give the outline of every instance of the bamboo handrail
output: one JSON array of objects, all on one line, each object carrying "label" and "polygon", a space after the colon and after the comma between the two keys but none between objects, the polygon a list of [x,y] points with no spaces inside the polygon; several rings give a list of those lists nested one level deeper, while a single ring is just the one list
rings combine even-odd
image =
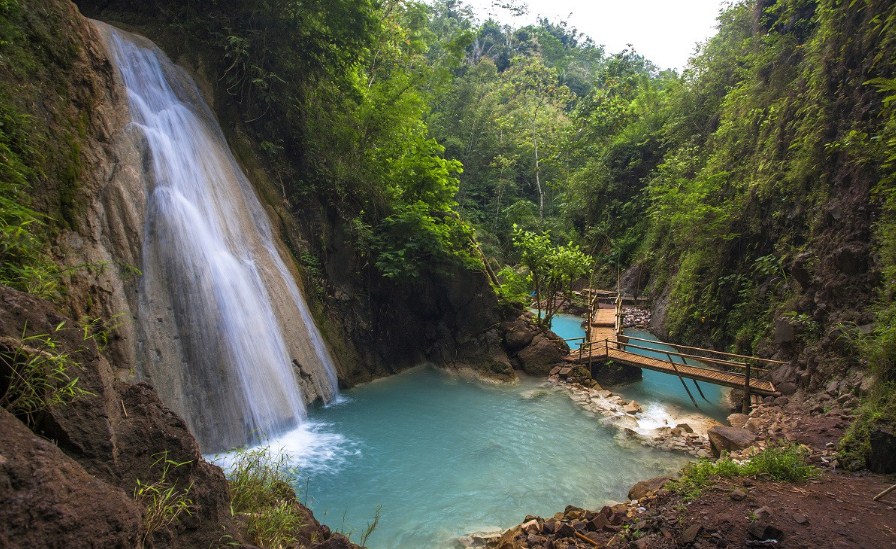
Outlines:
[{"label": "bamboo handrail", "polygon": [[[747,365],[740,363],[710,358],[712,357],[703,357],[674,352],[669,352],[653,348],[635,345],[627,342],[624,346],[656,353],[663,353],[669,355],[669,354],[686,359],[691,359],[721,366],[726,366],[744,369],[748,367]],[[767,372],[767,369],[759,367],[752,367],[752,369]],[[622,352],[626,352],[629,354],[636,354],[622,349],[619,350]]]},{"label": "bamboo handrail", "polygon": [[[684,362],[680,365],[695,371],[707,372],[707,376],[718,381],[710,381],[710,383],[718,382],[719,378],[715,378],[708,372],[715,372],[722,375],[735,376],[739,378],[743,375],[743,383],[746,399],[757,389],[752,387],[751,376],[751,370],[757,370],[767,373],[766,369],[755,367],[748,363],[746,365],[722,360],[696,356],[637,345],[626,342],[622,342],[617,339],[606,338],[602,340],[583,342],[578,349],[579,361],[586,357],[590,365],[595,356],[613,358],[610,352],[610,343],[614,343],[614,351],[621,354],[665,363],[671,365],[672,373],[679,378],[692,401],[696,406],[696,401],[681,376],[692,377],[702,399],[707,400],[693,374],[682,374],[678,368],[678,364],[671,358],[674,356],[692,358],[701,360],[707,364],[694,365]],[[653,359],[627,350],[627,348],[644,350],[666,356],[666,359]],[[746,375],[709,367],[708,365],[727,365],[746,369]],[[635,360],[635,367],[653,369],[649,366],[637,364],[641,360]],[[603,344],[604,350],[595,353],[594,346]],[[756,382],[770,384],[767,380],[762,382],[757,378]],[[643,341],[651,341],[638,338],[631,338]],[[625,357],[620,359],[626,361]]]},{"label": "bamboo handrail", "polygon": [[[780,365],[787,364],[789,362],[741,355],[708,349],[689,346],[674,343],[664,342],[658,342],[663,344],[678,348],[708,352],[724,356],[735,358],[739,358],[748,360]],[[630,336],[630,339],[648,342],[653,342],[653,340],[644,339]]]}]

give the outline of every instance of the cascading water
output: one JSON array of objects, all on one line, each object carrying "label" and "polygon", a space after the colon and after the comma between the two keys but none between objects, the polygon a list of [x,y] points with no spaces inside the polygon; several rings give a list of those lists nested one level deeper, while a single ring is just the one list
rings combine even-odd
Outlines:
[{"label": "cascading water", "polygon": [[138,319],[140,338],[141,374],[154,384],[165,402],[184,418],[206,453],[248,444],[295,426],[305,415],[305,401],[318,396],[327,402],[337,394],[337,382],[332,359],[291,274],[278,251],[267,215],[232,155],[221,130],[193,81],[149,41],[101,24],[114,65],[118,68],[126,88],[132,119],[131,130],[142,133],[146,200]]}]

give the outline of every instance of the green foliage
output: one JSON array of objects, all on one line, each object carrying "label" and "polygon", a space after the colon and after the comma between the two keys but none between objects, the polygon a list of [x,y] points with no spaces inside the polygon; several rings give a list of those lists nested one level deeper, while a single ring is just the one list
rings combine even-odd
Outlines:
[{"label": "green foliage", "polygon": [[523,269],[518,270],[506,265],[496,274],[500,283],[496,290],[498,297],[504,301],[527,305],[532,301],[529,297],[530,293],[530,278],[527,271]]},{"label": "green foliage", "polygon": [[45,253],[46,246],[42,233],[43,217],[28,206],[30,201],[28,196],[29,180],[34,177],[34,166],[38,161],[36,152],[28,136],[31,123],[30,117],[17,112],[15,108],[3,99],[0,93],[0,283],[43,297],[55,297],[58,292],[58,270]]},{"label": "green foliage", "polygon": [[520,255],[520,263],[529,270],[530,288],[534,290],[536,299],[539,319],[545,326],[550,327],[552,318],[562,304],[571,298],[573,284],[587,275],[593,263],[593,259],[582,252],[580,248],[573,243],[557,246],[553,245],[549,233],[539,234],[516,227],[514,233],[514,244]]},{"label": "green foliage", "polygon": [[470,268],[477,268],[480,264],[470,252],[472,232],[470,228],[451,212],[433,213],[425,203],[419,202],[413,204],[402,206],[393,214],[382,221],[373,236],[373,247],[376,257],[376,266],[385,278],[402,279],[413,279],[418,277],[424,272],[439,272],[441,268],[453,265],[464,265]]},{"label": "green foliage", "polygon": [[819,470],[807,463],[808,452],[806,448],[798,445],[790,446],[773,446],[766,449],[751,458],[749,462],[744,466],[743,474],[757,478],[765,478],[773,480],[788,482],[801,482],[818,476]]},{"label": "green foliage", "polygon": [[297,541],[295,533],[305,525],[305,520],[303,516],[296,512],[296,503],[288,501],[278,501],[260,511],[258,515],[252,516],[247,520],[247,536],[262,548],[271,548],[275,549],[291,547]]},{"label": "green foliage", "polygon": [[366,525],[365,530],[362,534],[360,538],[359,543],[362,547],[366,547],[366,543],[370,536],[375,531],[378,526],[381,516],[381,508],[379,505],[375,511],[373,519]]},{"label": "green foliage", "polygon": [[[92,394],[79,386],[79,377],[73,377],[73,371],[79,369],[80,365],[67,353],[61,352],[52,336],[48,334],[25,335],[24,331],[20,339],[3,338],[0,343],[0,405],[30,425],[34,425],[36,417],[39,413],[52,407],[64,405],[78,398]],[[56,331],[63,329],[64,322],[56,326]]]},{"label": "green foliage", "polygon": [[168,451],[153,456],[156,460],[151,467],[159,467],[161,471],[159,478],[152,482],[145,482],[137,479],[133,494],[134,499],[144,508],[143,517],[143,525],[144,531],[141,545],[146,544],[156,532],[166,530],[178,521],[183,514],[192,515],[193,502],[189,497],[193,484],[183,487],[178,486],[177,482],[171,479],[172,473],[177,469],[192,462],[177,462],[168,458]]},{"label": "green foliage", "polygon": [[870,435],[875,429],[896,429],[896,382],[891,381],[878,381],[870,394],[865,397],[857,412],[856,417],[840,441],[838,459],[844,468],[848,470],[858,470],[868,467],[868,460],[871,454]]},{"label": "green foliage", "polygon": [[535,230],[554,229],[556,235],[566,230],[554,226],[563,207],[563,190],[566,184],[569,152],[567,135],[571,128],[570,112],[577,98],[591,90],[593,70],[603,62],[603,52],[563,22],[557,24],[542,19],[538,24],[515,30],[489,21],[475,27],[469,15],[446,8],[445,2],[435,11],[438,25],[472,30],[475,36],[467,48],[463,64],[456,69],[450,84],[439,89],[435,95],[427,121],[432,134],[446,147],[446,154],[463,162],[458,199],[460,212],[485,239],[496,243],[487,251],[505,264],[512,255],[512,233],[514,224]]},{"label": "green foliage", "polygon": [[[817,211],[830,201],[844,170],[852,170],[860,180],[874,180],[884,157],[879,151],[881,119],[868,113],[878,110],[862,89],[867,76],[892,71],[882,57],[875,66],[860,62],[864,55],[872,58],[892,47],[878,18],[893,10],[878,4],[854,3],[847,8],[829,2],[791,0],[773,3],[760,12],[746,3],[735,4],[721,14],[719,33],[705,44],[679,82],[669,86],[659,138],[667,150],[646,181],[649,221],[639,256],[660,285],[671,287],[670,333],[693,340],[703,339],[732,346],[737,351],[752,352],[775,316],[788,311],[777,308],[800,290],[789,278],[786,267],[793,257],[820,244],[817,239],[828,230]],[[800,334],[801,345],[809,345],[827,330],[824,326],[810,326]],[[850,111],[857,102],[866,105],[863,115]]]},{"label": "green foliage", "polygon": [[62,272],[48,254],[48,240],[63,227],[77,228],[86,196],[78,191],[81,184],[81,147],[87,119],[70,106],[74,96],[81,96],[72,76],[78,47],[67,19],[71,13],[62,6],[43,6],[39,9],[27,8],[14,0],[0,3],[0,283],[48,299],[60,298]]},{"label": "green foliage", "polygon": [[228,478],[231,494],[231,512],[235,515],[243,515],[246,521],[246,532],[252,542],[264,548],[275,548],[288,547],[297,542],[297,531],[305,525],[305,518],[298,507],[293,489],[289,482],[290,478],[294,477],[294,471],[288,466],[285,455],[276,456],[269,447],[238,450],[235,459],[228,471]]},{"label": "green foliage", "polygon": [[[875,88],[881,98],[883,121],[872,141],[882,144],[878,154],[883,158],[880,177],[873,193],[880,203],[880,214],[874,228],[874,237],[878,247],[882,282],[879,288],[875,306],[876,324],[870,336],[860,339],[859,347],[876,381],[870,393],[865,396],[854,421],[840,442],[840,460],[846,469],[859,469],[867,466],[870,455],[870,435],[875,429],[896,429],[896,79],[891,74],[886,77],[878,77],[867,80],[864,85]],[[882,48],[873,59],[874,65],[892,66],[892,51],[896,49],[896,7],[892,7],[885,13],[875,15],[872,28],[889,50]]]},{"label": "green foliage", "polygon": [[807,463],[807,450],[798,444],[788,446],[772,446],[761,451],[742,464],[724,456],[716,461],[702,459],[686,466],[680,478],[669,482],[668,487],[683,496],[685,500],[694,500],[708,487],[713,485],[717,478],[747,477],[788,482],[802,482],[817,476],[820,471]]},{"label": "green foliage", "polygon": [[121,327],[123,312],[112,316],[110,319],[104,319],[100,317],[95,317],[87,316],[81,320],[84,341],[93,340],[100,351],[104,351],[108,346],[110,339],[116,330]]}]

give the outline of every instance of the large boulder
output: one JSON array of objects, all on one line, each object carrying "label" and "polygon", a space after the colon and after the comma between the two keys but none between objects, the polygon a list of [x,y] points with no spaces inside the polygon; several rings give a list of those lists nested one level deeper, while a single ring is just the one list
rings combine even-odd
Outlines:
[{"label": "large boulder", "polygon": [[745,429],[741,428],[717,425],[708,430],[708,436],[712,452],[714,456],[719,457],[723,451],[729,452],[746,449],[756,441],[756,435]]},{"label": "large boulder", "polygon": [[505,323],[502,327],[504,331],[504,342],[507,352],[512,355],[519,352],[532,342],[538,330],[525,316],[522,316],[510,322]]},{"label": "large boulder", "polygon": [[533,338],[530,344],[516,354],[523,370],[530,375],[541,376],[547,376],[555,365],[562,362],[568,349],[563,341],[558,338],[550,336],[544,333],[538,333]]},{"label": "large boulder", "polygon": [[774,340],[776,344],[792,343],[795,340],[797,328],[793,321],[789,318],[785,317],[780,317],[775,320],[774,329]]},{"label": "large boulder", "polygon": [[593,377],[597,382],[603,386],[610,386],[623,384],[641,380],[644,376],[641,368],[636,367],[612,361],[608,361],[603,363],[595,363],[592,369]]},{"label": "large boulder", "polygon": [[728,416],[727,419],[729,423],[732,427],[739,428],[743,428],[747,423],[749,419],[750,419],[748,415],[740,413],[733,413]]},{"label": "large boulder", "polygon": [[0,547],[88,548],[93,547],[126,548],[137,547],[142,534],[142,511],[124,490],[106,483],[92,475],[50,441],[36,435],[6,410],[0,409],[0,431],[2,438],[0,445]]}]

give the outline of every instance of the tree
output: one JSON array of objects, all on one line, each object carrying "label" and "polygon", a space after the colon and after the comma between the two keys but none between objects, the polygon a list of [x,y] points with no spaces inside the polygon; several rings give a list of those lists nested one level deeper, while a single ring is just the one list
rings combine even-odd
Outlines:
[{"label": "tree", "polygon": [[568,88],[559,84],[556,70],[545,66],[540,57],[516,58],[508,72],[508,93],[509,104],[512,108],[508,114],[510,122],[515,128],[517,134],[522,136],[528,144],[533,161],[532,172],[537,193],[539,209],[539,221],[544,222],[545,200],[546,191],[542,179],[544,157],[555,158],[559,157],[560,136],[569,124],[565,109],[573,97]]},{"label": "tree", "polygon": [[522,265],[529,269],[531,286],[534,290],[539,321],[546,327],[550,327],[553,316],[571,297],[573,284],[588,274],[593,262],[591,257],[583,253],[579,247],[571,242],[566,245],[556,246],[552,244],[550,234],[546,233],[539,234],[516,227],[514,231],[514,245],[520,253]]}]

